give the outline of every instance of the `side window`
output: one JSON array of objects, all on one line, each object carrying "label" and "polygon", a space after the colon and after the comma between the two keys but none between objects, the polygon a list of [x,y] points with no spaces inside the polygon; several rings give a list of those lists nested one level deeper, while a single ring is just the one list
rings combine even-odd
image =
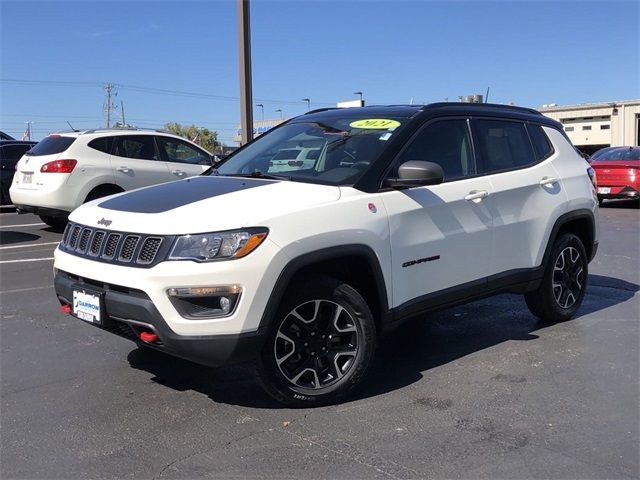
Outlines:
[{"label": "side window", "polygon": [[114,154],[118,156],[135,159],[154,160],[158,160],[158,156],[156,151],[154,139],[153,135],[132,135],[130,136],[122,136],[116,137],[116,142]]},{"label": "side window", "polygon": [[197,149],[191,145],[181,140],[172,138],[158,136],[157,139],[160,150],[163,151],[166,156],[166,161],[198,165],[211,165],[210,157],[203,152]]},{"label": "side window", "polygon": [[107,154],[110,154],[112,149],[114,137],[101,137],[90,141],[88,144],[89,147]]},{"label": "side window", "polygon": [[488,120],[474,120],[478,150],[484,164],[484,171],[488,173],[522,167],[532,164],[536,161],[531,143],[524,124],[516,121]]},{"label": "side window", "polygon": [[552,154],[554,150],[550,142],[543,129],[541,125],[536,125],[528,124],[527,126],[534,148],[536,155],[538,161],[542,160],[548,157]]},{"label": "side window", "polygon": [[428,125],[422,129],[400,156],[397,165],[412,160],[429,161],[440,165],[444,172],[445,181],[472,175],[476,173],[467,123],[466,119],[454,119],[437,121]]}]

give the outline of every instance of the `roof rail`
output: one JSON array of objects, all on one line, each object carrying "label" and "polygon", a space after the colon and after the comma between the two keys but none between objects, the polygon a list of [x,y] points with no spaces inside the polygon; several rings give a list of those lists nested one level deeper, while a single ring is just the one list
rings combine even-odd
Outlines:
[{"label": "roof rail", "polygon": [[500,109],[511,110],[515,110],[519,111],[538,115],[542,115],[540,112],[532,108],[510,105],[487,103],[456,102],[439,102],[435,103],[431,103],[423,106],[422,109],[438,108],[445,107],[461,107],[459,106],[474,108],[481,108],[485,107]]},{"label": "roof rail", "polygon": [[321,112],[331,110],[336,110],[339,108],[337,107],[323,107],[325,108],[320,108],[309,111],[303,114],[304,115]]},{"label": "roof rail", "polygon": [[136,131],[157,132],[173,134],[172,132],[162,129],[145,128],[135,127],[105,127],[103,128],[98,128],[79,131],[80,130],[75,130],[80,132],[83,134],[87,134],[99,132],[126,131]]}]

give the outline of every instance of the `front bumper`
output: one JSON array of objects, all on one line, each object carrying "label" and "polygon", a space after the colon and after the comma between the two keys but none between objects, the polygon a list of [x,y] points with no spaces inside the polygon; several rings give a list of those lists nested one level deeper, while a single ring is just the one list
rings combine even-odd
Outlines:
[{"label": "front bumper", "polygon": [[[87,289],[104,295],[102,322],[97,327],[133,341],[181,358],[205,365],[214,366],[245,361],[254,359],[260,352],[264,338],[263,333],[258,331],[238,334],[191,336],[180,335],[171,330],[149,297],[141,290],[94,281],[59,270],[55,274],[54,284],[56,293],[62,305],[72,305],[74,289]],[[157,340],[150,343],[144,342],[139,338],[141,332],[152,332],[157,334]]]}]

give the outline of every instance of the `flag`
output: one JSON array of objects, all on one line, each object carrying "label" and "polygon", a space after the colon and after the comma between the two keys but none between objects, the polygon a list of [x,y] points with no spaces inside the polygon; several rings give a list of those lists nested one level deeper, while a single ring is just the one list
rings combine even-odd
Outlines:
[{"label": "flag", "polygon": [[30,140],[30,126],[28,125],[26,130],[25,131],[22,136],[22,141],[29,140]]},{"label": "flag", "polygon": [[192,142],[199,145],[200,136],[200,132],[197,132],[195,136],[193,137]]}]

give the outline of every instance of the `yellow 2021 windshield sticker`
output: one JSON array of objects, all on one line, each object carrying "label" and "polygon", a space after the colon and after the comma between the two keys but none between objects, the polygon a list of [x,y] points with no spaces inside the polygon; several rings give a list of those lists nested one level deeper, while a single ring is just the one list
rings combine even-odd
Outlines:
[{"label": "yellow 2021 windshield sticker", "polygon": [[400,126],[400,122],[395,120],[383,119],[364,119],[349,123],[350,128],[371,129],[392,130]]}]

